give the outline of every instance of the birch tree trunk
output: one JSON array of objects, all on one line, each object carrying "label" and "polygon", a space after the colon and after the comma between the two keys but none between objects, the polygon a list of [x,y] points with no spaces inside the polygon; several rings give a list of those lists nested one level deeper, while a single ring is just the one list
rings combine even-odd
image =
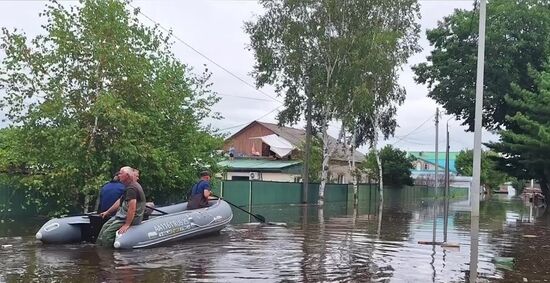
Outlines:
[{"label": "birch tree trunk", "polygon": [[324,111],[322,125],[321,129],[322,133],[323,151],[323,156],[321,176],[321,180],[319,188],[319,198],[318,205],[324,205],[324,193],[327,181],[328,181],[328,174],[330,158],[335,150],[341,143],[340,141],[342,140],[345,132],[343,125],[340,130],[338,137],[336,140],[336,144],[332,145],[330,143],[328,132],[329,112],[325,107]]},{"label": "birch tree trunk", "polygon": [[354,128],[351,136],[347,144],[350,151],[349,153],[348,160],[349,167],[351,178],[352,176],[353,190],[353,194],[354,206],[356,206],[358,202],[358,183],[356,171],[355,152],[355,147],[356,129]]},{"label": "birch tree trunk", "polygon": [[375,116],[373,120],[374,129],[374,136],[371,147],[375,155],[376,160],[378,168],[379,176],[378,175],[379,181],[379,187],[380,197],[382,201],[383,199],[383,171],[381,162],[379,152],[377,148],[378,138],[379,140],[378,125],[378,118]]},{"label": "birch tree trunk", "polygon": [[318,205],[323,207],[324,203],[324,194],[326,183],[327,183],[329,166],[330,157],[329,138],[327,130],[328,130],[328,122],[325,116],[321,130],[322,130],[323,152],[322,170],[321,175],[321,180],[319,188],[319,194]]}]

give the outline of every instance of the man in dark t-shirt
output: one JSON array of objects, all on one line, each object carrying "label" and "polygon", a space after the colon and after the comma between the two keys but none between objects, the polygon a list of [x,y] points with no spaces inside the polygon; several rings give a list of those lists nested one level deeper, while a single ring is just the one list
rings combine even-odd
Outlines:
[{"label": "man in dark t-shirt", "polygon": [[209,182],[211,177],[209,171],[203,171],[199,174],[201,179],[192,187],[191,196],[188,202],[187,208],[188,210],[201,208],[208,207],[208,200],[211,194],[211,190]]},{"label": "man in dark t-shirt", "polygon": [[120,182],[118,178],[118,172],[112,180],[107,183],[102,187],[100,191],[99,204],[99,208],[98,212],[100,213],[106,211],[117,201],[118,201],[125,191],[125,185]]},{"label": "man in dark t-shirt", "polygon": [[128,230],[131,225],[137,225],[141,223],[145,209],[145,195],[141,186],[137,181],[138,175],[136,170],[127,166],[121,168],[119,172],[119,179],[125,186],[125,191],[120,200],[116,202],[106,211],[100,214],[103,219],[116,211],[116,215],[104,224],[99,234],[97,241],[100,245],[113,247],[112,246],[116,237],[116,233],[123,234]]}]

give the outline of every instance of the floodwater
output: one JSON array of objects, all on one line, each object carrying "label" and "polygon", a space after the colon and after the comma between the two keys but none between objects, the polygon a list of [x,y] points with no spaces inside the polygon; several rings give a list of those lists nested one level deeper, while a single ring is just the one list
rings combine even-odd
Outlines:
[{"label": "floodwater", "polygon": [[[446,230],[444,218],[444,204],[422,194],[401,189],[388,189],[381,215],[376,200],[360,202],[355,210],[351,203],[330,203],[321,210],[314,206],[283,206],[255,207],[254,212],[265,216],[269,221],[286,222],[289,226],[260,226],[247,223],[250,217],[234,208],[234,221],[219,234],[155,248],[125,251],[102,249],[91,244],[79,245],[42,245],[34,239],[34,234],[43,221],[20,220],[0,222],[0,244],[12,246],[0,248],[0,282],[235,282],[417,282],[466,282],[475,276],[477,282],[550,282],[550,216],[542,210],[532,209],[518,199],[498,196],[482,201],[480,208],[478,244],[471,246],[470,219],[467,200],[455,199],[451,200]],[[434,213],[436,217],[436,241],[443,242],[446,233],[448,243],[455,243],[454,248],[420,244],[419,241],[433,241]],[[471,260],[470,250],[479,255]],[[478,268],[470,271],[470,264]]]}]

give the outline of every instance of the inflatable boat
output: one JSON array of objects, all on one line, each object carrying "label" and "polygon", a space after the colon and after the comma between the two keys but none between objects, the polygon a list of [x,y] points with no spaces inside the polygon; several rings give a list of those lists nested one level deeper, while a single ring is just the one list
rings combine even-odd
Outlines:
[{"label": "inflatable boat", "polygon": [[[121,235],[117,234],[114,244],[114,248],[121,249],[143,248],[150,247],[173,241],[177,241],[220,231],[230,222],[233,216],[231,208],[227,202],[220,199],[209,201],[210,206],[205,208],[190,210],[186,210],[188,202],[162,207],[154,208],[155,213],[151,214],[148,219],[137,225],[130,227],[127,232]],[[98,234],[105,221],[96,214],[90,214],[52,219],[45,223],[36,234],[36,239],[46,244],[57,244],[87,242],[95,242]]]}]

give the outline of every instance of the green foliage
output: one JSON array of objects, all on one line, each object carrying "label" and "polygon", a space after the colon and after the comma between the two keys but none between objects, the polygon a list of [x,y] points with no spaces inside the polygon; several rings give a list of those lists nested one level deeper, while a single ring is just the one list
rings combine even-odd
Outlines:
[{"label": "green foliage", "polygon": [[317,127],[322,129],[331,119],[339,119],[345,122],[346,129],[357,128],[357,139],[362,144],[372,136],[374,125],[371,118],[374,114],[382,120],[380,124],[385,135],[393,133],[395,126],[393,103],[401,104],[404,99],[404,90],[397,85],[397,69],[410,55],[419,50],[417,43],[419,27],[415,22],[419,16],[419,7],[416,0],[381,1],[377,0],[332,0],[326,1],[312,0],[302,1],[264,0],[260,2],[267,12],[254,22],[247,22],[245,29],[251,38],[251,49],[255,51],[256,63],[254,73],[258,87],[269,83],[275,85],[277,93],[284,96],[284,110],[279,113],[278,118],[280,124],[293,124],[299,121],[306,108],[307,97],[311,98],[313,118]]},{"label": "green foliage", "polygon": [[[55,207],[61,209],[76,205],[84,194],[96,195],[99,188],[120,166],[129,165],[141,170],[140,181],[150,196],[162,197],[171,193],[180,193],[195,180],[198,167],[216,164],[217,157],[212,152],[221,145],[221,138],[214,136],[212,130],[200,126],[200,120],[212,115],[210,107],[219,100],[209,89],[209,72],[205,72],[199,76],[193,75],[188,67],[177,60],[171,52],[170,36],[139,23],[136,11],[129,11],[125,1],[113,0],[88,0],[77,6],[62,5],[52,1],[41,15],[47,19],[43,34],[31,39],[21,32],[2,29],[0,47],[6,54],[0,65],[0,89],[6,94],[0,98],[0,104],[12,126],[2,132],[1,151],[0,169],[23,168],[26,174],[21,179],[29,203],[55,199]],[[45,208],[45,204],[37,203],[39,208]]]},{"label": "green foliage", "polygon": [[[408,157],[406,152],[394,147],[387,145],[380,150],[380,159],[382,164],[383,180],[384,184],[394,186],[413,185],[413,181],[411,177],[411,171],[414,167],[412,163],[415,160],[414,157]],[[363,169],[367,174],[371,180],[378,180],[379,177],[378,168],[374,152],[372,150],[367,156]]]},{"label": "green foliage", "polygon": [[514,187],[516,190],[516,194],[518,195],[522,193],[525,187],[525,185],[527,181],[525,180],[512,177],[510,181],[513,188]]},{"label": "green foliage", "polygon": [[[498,186],[502,184],[510,179],[508,175],[498,169],[494,159],[498,157],[498,154],[492,151],[482,151],[481,158],[481,171],[480,180],[481,184],[491,189],[498,189]],[[472,164],[473,166],[473,150],[463,150],[456,156],[455,166],[459,174],[465,176],[473,176]]]},{"label": "green foliage", "polygon": [[[309,158],[309,170],[308,174],[310,183],[316,183],[320,182],[320,179],[322,167],[322,140],[317,137],[312,137],[312,141]],[[304,158],[303,154],[305,149],[305,142],[299,146],[299,155],[296,157],[303,160]]]},{"label": "green foliage", "polygon": [[246,23],[245,29],[251,39],[251,49],[255,51],[256,63],[253,74],[259,87],[272,83],[278,95],[284,95],[284,108],[277,116],[280,125],[296,124],[307,110],[313,126],[323,137],[321,185],[319,191],[319,204],[322,205],[325,185],[328,177],[328,165],[331,153],[327,131],[331,120],[340,120],[342,124],[337,140],[343,143],[347,132],[350,136],[345,143],[356,147],[370,142],[376,145],[379,131],[387,137],[393,134],[396,126],[395,117],[396,107],[404,102],[405,90],[397,85],[397,71],[410,55],[418,51],[419,25],[415,22],[419,17],[419,5],[417,0],[322,0],[289,1],[285,0],[259,0],[266,12],[255,21]]},{"label": "green foliage", "polygon": [[500,132],[500,141],[495,143],[490,143],[488,146],[494,150],[501,153],[501,157],[496,158],[499,167],[519,179],[537,179],[548,200],[550,193],[548,185],[550,181],[550,131],[550,64],[546,64],[544,72],[532,74],[535,79],[537,91],[531,91],[527,89],[523,89],[518,85],[513,85],[514,92],[514,96],[507,96],[505,101],[517,111],[514,115],[507,116],[507,120],[510,125],[507,129]]},{"label": "green foliage", "polygon": [[[497,129],[503,126],[509,127],[511,121],[504,118],[508,115],[514,116],[515,110],[508,105],[505,96],[516,98],[516,92],[512,91],[512,83],[528,91],[534,91],[535,84],[527,69],[541,70],[547,57],[550,53],[550,2],[538,0],[511,1],[507,0],[492,0],[487,3],[487,21],[486,34],[483,121],[485,127],[489,129]],[[478,11],[455,10],[453,14],[444,18],[437,28],[427,31],[427,37],[434,49],[426,62],[415,66],[416,81],[427,85],[430,91],[429,96],[444,107],[448,113],[453,114],[473,131],[474,119],[476,69],[477,63],[478,21],[479,16]]]}]

